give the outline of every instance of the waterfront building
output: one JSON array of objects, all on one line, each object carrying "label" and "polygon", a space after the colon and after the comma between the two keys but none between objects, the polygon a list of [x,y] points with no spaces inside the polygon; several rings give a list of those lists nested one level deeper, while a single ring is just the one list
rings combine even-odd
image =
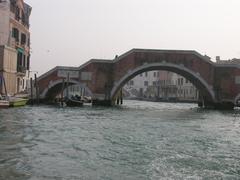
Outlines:
[{"label": "waterfront building", "polygon": [[[26,91],[28,78],[29,78],[30,60],[30,40],[29,23],[29,19],[31,12],[32,8],[22,0],[0,0],[0,77],[4,77],[6,84],[7,92],[12,95],[18,93]],[[3,83],[0,83],[0,93],[5,93]]]},{"label": "waterfront building", "polygon": [[[131,97],[141,98],[145,98],[157,100],[157,99],[161,100],[165,100],[169,101],[173,100],[188,101],[197,101],[198,99],[198,91],[194,85],[188,80],[180,75],[172,72],[166,71],[151,71],[149,72],[140,74],[131,80],[124,86],[124,90],[128,92],[129,93],[124,93]],[[145,75],[147,74],[148,76]]]},{"label": "waterfront building", "polygon": [[142,73],[135,77],[127,83],[124,87],[124,88],[128,93],[130,96],[135,97],[144,97],[149,96],[147,92],[148,88],[152,86],[156,86],[157,81],[158,83],[159,75],[159,71],[148,71],[150,72],[146,72]]},{"label": "waterfront building", "polygon": [[183,101],[197,101],[199,98],[199,93],[196,87],[187,79],[179,75],[180,74],[173,73],[172,76],[172,83],[175,87],[176,85],[176,96],[178,100]]},{"label": "waterfront building", "polygon": [[160,74],[158,86],[156,88],[158,93],[157,94],[157,98],[164,100],[169,100],[178,98],[177,97],[177,88],[176,84],[174,84],[175,81],[173,80],[174,74],[174,73],[167,71],[159,71]]}]

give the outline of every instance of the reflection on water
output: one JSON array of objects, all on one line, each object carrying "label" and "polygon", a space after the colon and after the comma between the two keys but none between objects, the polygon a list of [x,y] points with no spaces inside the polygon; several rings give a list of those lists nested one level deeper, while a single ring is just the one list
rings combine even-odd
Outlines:
[{"label": "reflection on water", "polygon": [[47,106],[0,110],[0,179],[33,180],[38,179],[42,180],[57,179],[132,179],[240,179],[240,111],[216,111],[199,109],[193,104],[180,104],[126,101],[124,106],[120,107],[106,108],[101,107],[97,108],[88,107],[78,108],[59,108]]}]

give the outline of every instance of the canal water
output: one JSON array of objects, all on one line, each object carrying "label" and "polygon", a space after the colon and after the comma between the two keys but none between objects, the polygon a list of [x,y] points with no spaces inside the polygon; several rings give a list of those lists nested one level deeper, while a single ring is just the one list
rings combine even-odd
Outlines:
[{"label": "canal water", "polygon": [[86,180],[139,180],[180,179],[240,179],[240,110],[228,111],[202,110],[193,104],[179,104],[133,101],[125,101],[124,106],[108,108],[87,106],[82,108],[61,108],[50,106],[28,107],[0,110],[0,180]]}]

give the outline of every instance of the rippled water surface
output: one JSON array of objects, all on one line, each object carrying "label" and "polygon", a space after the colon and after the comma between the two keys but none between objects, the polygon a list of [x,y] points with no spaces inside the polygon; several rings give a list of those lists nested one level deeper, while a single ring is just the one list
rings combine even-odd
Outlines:
[{"label": "rippled water surface", "polygon": [[125,105],[121,107],[105,108],[101,107],[95,108],[89,106],[81,108],[60,108],[48,106],[33,107],[29,106],[23,108],[0,110],[0,180],[72,180],[76,179],[91,180],[111,180],[180,179],[240,179],[240,110],[224,111],[202,110],[191,104],[178,104],[132,101],[125,101]]}]

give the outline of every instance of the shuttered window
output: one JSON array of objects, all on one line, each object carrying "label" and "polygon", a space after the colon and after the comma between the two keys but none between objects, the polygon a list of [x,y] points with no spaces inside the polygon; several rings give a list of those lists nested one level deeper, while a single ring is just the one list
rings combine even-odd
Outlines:
[{"label": "shuttered window", "polygon": [[18,43],[19,40],[19,30],[17,28],[13,28],[12,31],[12,38],[13,36]]}]

